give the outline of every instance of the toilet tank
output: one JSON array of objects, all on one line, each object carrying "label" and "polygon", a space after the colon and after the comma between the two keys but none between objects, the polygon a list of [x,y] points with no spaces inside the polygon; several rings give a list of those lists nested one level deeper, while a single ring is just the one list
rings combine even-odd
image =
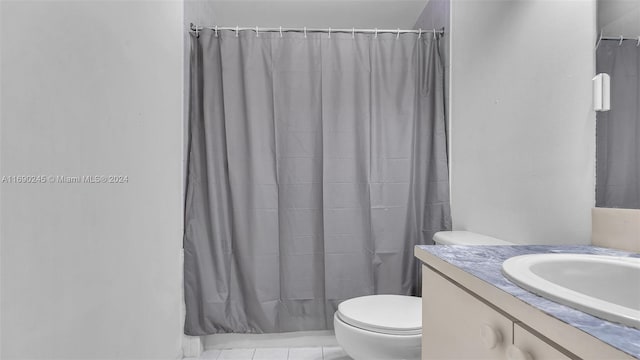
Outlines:
[{"label": "toilet tank", "polygon": [[441,231],[434,234],[433,239],[436,244],[441,245],[516,245],[510,242],[484,235],[467,231]]}]

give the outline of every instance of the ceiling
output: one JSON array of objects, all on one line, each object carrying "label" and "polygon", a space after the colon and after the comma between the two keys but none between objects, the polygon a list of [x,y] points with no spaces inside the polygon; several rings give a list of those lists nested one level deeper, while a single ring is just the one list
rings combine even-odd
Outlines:
[{"label": "ceiling", "polygon": [[413,28],[428,0],[272,0],[185,0],[185,17],[186,23],[192,22],[201,25],[235,26],[290,27],[352,28],[409,29]]}]

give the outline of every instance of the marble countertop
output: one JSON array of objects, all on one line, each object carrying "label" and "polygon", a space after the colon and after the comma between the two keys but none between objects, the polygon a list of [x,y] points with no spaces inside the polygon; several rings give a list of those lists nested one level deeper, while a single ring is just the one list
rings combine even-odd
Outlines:
[{"label": "marble countertop", "polygon": [[604,320],[536,295],[519,287],[503,276],[501,269],[503,261],[513,256],[542,253],[571,253],[634,257],[640,257],[640,254],[590,246],[579,246],[575,245],[563,246],[533,245],[498,246],[429,245],[417,246],[416,252],[419,257],[419,251],[425,251],[498,288],[557,319],[583,331],[595,337],[621,351],[640,359],[640,330]]}]

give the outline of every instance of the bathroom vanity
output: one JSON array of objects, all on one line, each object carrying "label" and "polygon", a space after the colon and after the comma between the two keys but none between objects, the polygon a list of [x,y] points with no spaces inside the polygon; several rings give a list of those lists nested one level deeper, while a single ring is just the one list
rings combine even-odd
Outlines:
[{"label": "bathroom vanity", "polygon": [[639,254],[589,246],[485,246],[438,245],[416,247],[415,254],[422,262],[423,331],[422,336],[422,359],[452,359],[473,358],[496,359],[640,359],[640,330],[601,319],[541,297],[522,289],[505,278],[501,272],[502,262],[514,256],[541,253],[571,253],[639,257]]}]

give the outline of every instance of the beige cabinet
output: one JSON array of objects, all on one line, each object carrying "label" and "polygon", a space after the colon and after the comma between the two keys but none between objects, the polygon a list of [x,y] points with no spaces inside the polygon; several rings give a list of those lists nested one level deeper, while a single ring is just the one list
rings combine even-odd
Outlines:
[{"label": "beige cabinet", "polygon": [[528,331],[519,324],[515,322],[513,330],[513,345],[507,349],[507,360],[523,360],[527,359],[532,360],[559,360],[572,359],[565,354],[537,336]]},{"label": "beige cabinet", "polygon": [[423,319],[422,348],[422,359],[506,359],[506,348],[512,344],[512,321],[483,302],[474,297],[437,273],[423,265],[423,304],[422,315]]},{"label": "beige cabinet", "polygon": [[494,359],[517,360],[549,360],[572,359],[552,344],[535,335],[503,313],[449,279],[423,265],[422,295],[423,299],[422,312],[423,331],[422,336],[422,359]]}]

